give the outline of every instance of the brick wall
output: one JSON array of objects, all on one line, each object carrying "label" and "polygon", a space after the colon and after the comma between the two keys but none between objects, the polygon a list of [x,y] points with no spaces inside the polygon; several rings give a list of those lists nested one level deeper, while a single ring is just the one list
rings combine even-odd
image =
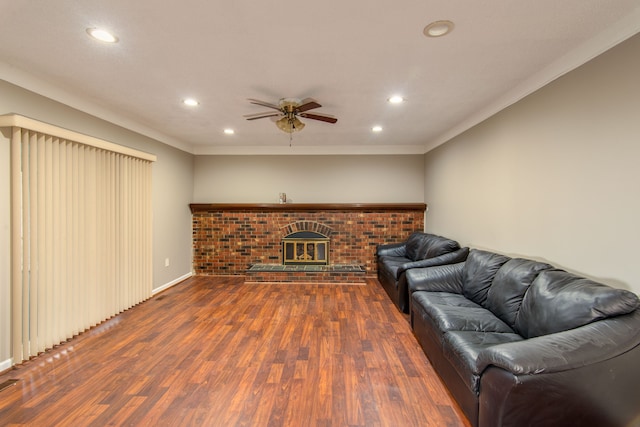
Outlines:
[{"label": "brick wall", "polygon": [[292,232],[303,230],[319,231],[331,239],[329,257],[330,264],[350,264],[361,265],[369,275],[376,275],[375,251],[378,244],[399,242],[405,240],[413,231],[422,231],[424,227],[424,209],[419,207],[412,210],[405,208],[394,210],[392,206],[381,209],[312,209],[307,206],[298,209],[295,205],[254,207],[250,209],[226,207],[220,208],[211,207],[195,209],[192,204],[194,267],[195,274],[244,274],[251,264],[280,264],[282,260],[281,239]]}]

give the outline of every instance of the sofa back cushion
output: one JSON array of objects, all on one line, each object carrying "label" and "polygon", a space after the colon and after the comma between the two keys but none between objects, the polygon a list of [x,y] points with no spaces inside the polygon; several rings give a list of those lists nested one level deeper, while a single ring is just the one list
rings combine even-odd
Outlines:
[{"label": "sofa back cushion", "polygon": [[405,244],[405,257],[413,261],[419,260],[422,250],[424,244],[423,240],[426,233],[416,232],[410,235]]},{"label": "sofa back cushion", "polygon": [[513,329],[518,330],[515,327],[515,322],[525,294],[534,280],[540,272],[552,268],[552,266],[548,264],[520,258],[515,258],[508,261],[500,268],[496,274],[492,284],[488,291],[485,307],[507,324]]},{"label": "sofa back cushion", "polygon": [[470,251],[464,266],[462,287],[464,296],[476,303],[485,306],[488,290],[492,283],[497,272],[510,258],[506,256],[486,251],[474,249]]},{"label": "sofa back cushion", "polygon": [[432,234],[417,232],[410,235],[405,245],[405,256],[413,261],[436,257],[460,249],[460,245],[456,241]]},{"label": "sofa back cushion", "polygon": [[456,241],[432,234],[427,234],[429,235],[425,236],[422,256],[422,259],[427,259],[437,257],[460,249],[459,243]]},{"label": "sofa back cushion", "polygon": [[559,269],[549,269],[541,272],[531,285],[523,300],[521,308],[516,320],[516,329],[524,338],[529,338],[554,333],[579,327],[601,319],[627,314],[638,308],[640,303],[637,295],[629,291],[614,288],[580,277]]}]

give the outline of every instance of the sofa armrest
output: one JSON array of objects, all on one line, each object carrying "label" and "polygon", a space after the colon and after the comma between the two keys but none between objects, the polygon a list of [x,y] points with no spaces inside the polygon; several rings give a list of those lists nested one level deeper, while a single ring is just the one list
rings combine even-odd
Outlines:
[{"label": "sofa armrest", "polygon": [[436,257],[405,263],[400,266],[397,273],[398,278],[401,274],[410,269],[417,268],[424,268],[443,265],[458,263],[465,261],[469,253],[469,248],[465,247]]},{"label": "sofa armrest", "polygon": [[406,245],[403,241],[403,243],[383,244],[377,246],[376,253],[377,256],[390,256],[401,257],[405,256],[406,252]]},{"label": "sofa armrest", "polygon": [[458,263],[465,260],[469,252],[469,248],[462,248],[455,251],[435,257],[427,259],[405,263],[400,266],[396,274],[398,278],[397,284],[398,294],[398,304],[403,312],[409,312],[411,303],[410,302],[411,293],[408,287],[408,282],[406,276],[406,272],[416,269],[423,269],[434,268],[438,266]]},{"label": "sofa armrest", "polygon": [[483,350],[478,354],[477,366],[480,372],[490,366],[496,366],[517,375],[559,372],[576,368],[595,363],[615,357],[640,345],[640,309],[630,314],[602,320],[574,329],[515,342],[496,345]]},{"label": "sofa armrest", "polygon": [[416,268],[407,270],[405,274],[409,293],[409,297],[413,292],[420,291],[441,292],[462,293],[462,283],[464,262],[437,266],[426,268]]},{"label": "sofa armrest", "polygon": [[482,374],[480,383],[478,427],[515,426],[634,426],[640,418],[640,396],[637,392],[640,375],[637,362],[640,358],[640,345],[624,353],[610,359],[564,371],[531,375],[517,375],[497,367],[490,366]]}]

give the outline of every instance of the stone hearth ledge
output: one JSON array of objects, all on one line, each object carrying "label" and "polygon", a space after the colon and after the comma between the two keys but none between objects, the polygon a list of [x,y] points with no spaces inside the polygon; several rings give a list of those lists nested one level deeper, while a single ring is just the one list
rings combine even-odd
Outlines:
[{"label": "stone hearth ledge", "polygon": [[245,271],[245,283],[304,283],[327,284],[366,284],[365,280],[367,276],[366,271],[362,266],[356,265],[335,264],[333,265],[293,265],[271,264],[254,264]]},{"label": "stone hearth ledge", "polygon": [[342,264],[326,265],[293,265],[289,264],[285,265],[281,264],[254,264],[246,271],[251,272],[345,272],[366,273],[365,269],[361,266],[357,265],[346,265]]}]

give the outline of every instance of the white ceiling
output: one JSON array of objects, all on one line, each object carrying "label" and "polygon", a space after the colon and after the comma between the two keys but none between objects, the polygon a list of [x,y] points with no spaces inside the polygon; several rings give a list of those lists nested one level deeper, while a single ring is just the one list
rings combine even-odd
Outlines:
[{"label": "white ceiling", "polygon": [[[195,154],[303,154],[424,153],[618,43],[640,31],[640,0],[377,0],[326,0],[319,2],[273,0],[251,1],[182,0],[168,3],[149,0],[0,0],[0,78]],[[275,103],[282,97],[315,98],[323,107],[313,111],[337,116],[337,125],[303,119],[307,128],[293,135],[293,142],[268,119],[247,121],[242,116],[268,110],[249,103],[247,97]],[[430,22],[444,19],[454,21],[455,29],[449,36],[429,39],[423,35],[423,28]],[[120,42],[110,46],[90,39],[84,30],[89,27],[103,27],[118,35]],[[394,93],[407,97],[404,105],[390,105],[385,100]],[[202,103],[194,109],[180,104],[185,97],[195,97]],[[378,123],[384,131],[375,135],[369,130]],[[224,128],[234,128],[235,135],[223,134]]]}]

